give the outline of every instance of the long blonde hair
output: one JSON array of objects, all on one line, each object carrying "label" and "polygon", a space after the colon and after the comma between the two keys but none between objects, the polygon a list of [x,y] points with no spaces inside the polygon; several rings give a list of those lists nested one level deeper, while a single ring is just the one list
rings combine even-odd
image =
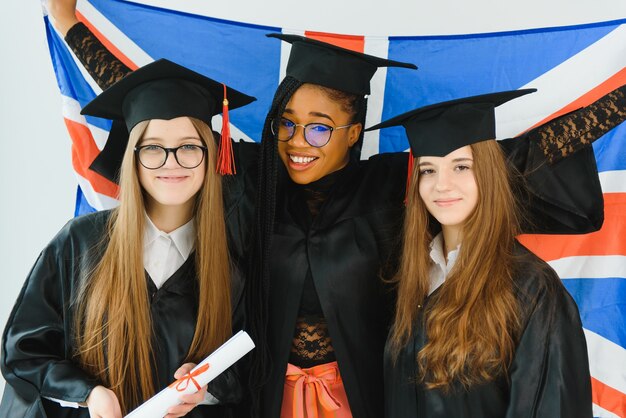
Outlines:
[{"label": "long blonde hair", "polygon": [[493,379],[506,372],[514,354],[519,326],[519,317],[513,282],[513,246],[518,227],[514,198],[511,190],[509,175],[503,155],[496,141],[482,141],[471,146],[474,161],[473,170],[479,193],[477,206],[465,222],[463,229],[463,241],[455,265],[441,288],[427,300],[429,291],[430,249],[434,219],[430,216],[418,192],[419,170],[416,163],[408,196],[401,266],[396,276],[398,297],[391,339],[392,352],[396,358],[413,334],[421,307],[425,305],[423,319],[428,343],[418,352],[419,379],[429,388],[450,389],[454,381],[466,387]]},{"label": "long blonde hair", "polygon": [[[154,354],[151,346],[152,334],[149,301],[143,262],[143,243],[145,207],[143,191],[138,179],[134,147],[141,139],[149,123],[145,120],[133,128],[123,159],[120,176],[120,206],[112,211],[108,226],[108,242],[102,258],[78,294],[75,324],[76,358],[80,365],[117,394],[123,411],[127,412],[156,393],[153,382]],[[231,321],[230,269],[224,220],[221,179],[214,171],[216,160],[216,145],[210,129],[203,121],[189,118],[207,147],[206,172],[203,185],[196,197],[195,207],[196,237],[196,268],[199,294],[198,313],[194,336],[187,354],[187,361],[198,362],[227,339],[232,332]]]}]

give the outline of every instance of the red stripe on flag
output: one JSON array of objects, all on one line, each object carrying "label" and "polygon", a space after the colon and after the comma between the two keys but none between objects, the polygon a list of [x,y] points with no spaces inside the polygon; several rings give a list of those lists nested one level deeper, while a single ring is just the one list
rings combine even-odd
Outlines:
[{"label": "red stripe on flag", "polygon": [[84,17],[80,12],[76,11],[76,15],[79,20],[84,23],[97,38],[103,43],[107,50],[111,52],[112,54],[133,71],[139,67],[125,55],[98,30],[91,22]]},{"label": "red stripe on flag", "polygon": [[549,261],[565,257],[574,256],[615,255],[626,255],[626,216],[626,193],[605,193],[604,197],[605,209],[605,218],[603,226],[599,231],[593,233],[581,235],[522,235],[518,237],[519,241],[545,261]]},{"label": "red stripe on flag", "polygon": [[539,126],[549,121],[567,113],[571,112],[586,106],[594,102],[613,90],[626,84],[626,68],[624,68],[608,79],[576,100],[539,122],[529,129]]},{"label": "red stripe on flag", "polygon": [[623,393],[611,387],[592,377],[591,379],[592,391],[592,399],[593,403],[621,417],[626,417],[626,394]]},{"label": "red stripe on flag", "polygon": [[305,36],[309,38],[324,42],[337,46],[362,53],[364,52],[365,44],[365,37],[357,35],[345,35],[311,31],[306,31]]},{"label": "red stripe on flag", "polygon": [[89,129],[85,126],[79,123],[66,119],[64,120],[72,141],[72,162],[74,169],[79,175],[88,180],[96,192],[116,199],[120,191],[118,185],[112,182],[95,172],[89,169],[89,167],[100,151],[97,147]]}]

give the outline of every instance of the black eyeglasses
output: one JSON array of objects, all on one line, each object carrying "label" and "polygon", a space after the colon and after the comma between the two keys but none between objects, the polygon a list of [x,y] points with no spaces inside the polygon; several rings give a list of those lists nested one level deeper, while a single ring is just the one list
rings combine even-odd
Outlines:
[{"label": "black eyeglasses", "polygon": [[165,165],[169,154],[171,152],[179,165],[184,168],[191,169],[198,167],[202,162],[207,149],[205,146],[187,144],[172,148],[167,148],[160,145],[152,144],[149,145],[139,146],[134,149],[142,166],[148,169],[157,169]]},{"label": "black eyeglasses", "polygon": [[277,140],[284,142],[287,142],[292,139],[298,126],[302,127],[305,141],[310,145],[314,147],[323,147],[329,142],[333,131],[346,128],[352,126],[354,123],[341,126],[335,127],[320,123],[297,124],[287,118],[281,117],[272,121],[271,128],[272,132]]}]

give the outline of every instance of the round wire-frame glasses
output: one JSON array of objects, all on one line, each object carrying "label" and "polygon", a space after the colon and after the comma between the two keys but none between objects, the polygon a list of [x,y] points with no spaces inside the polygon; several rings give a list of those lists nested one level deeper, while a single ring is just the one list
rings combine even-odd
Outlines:
[{"label": "round wire-frame glasses", "polygon": [[317,148],[325,146],[330,141],[333,131],[350,127],[355,123],[334,127],[321,123],[296,124],[296,123],[286,118],[282,117],[273,120],[271,126],[272,132],[276,139],[282,142],[287,142],[292,139],[295,134],[298,127],[302,127],[305,141],[310,145]]}]

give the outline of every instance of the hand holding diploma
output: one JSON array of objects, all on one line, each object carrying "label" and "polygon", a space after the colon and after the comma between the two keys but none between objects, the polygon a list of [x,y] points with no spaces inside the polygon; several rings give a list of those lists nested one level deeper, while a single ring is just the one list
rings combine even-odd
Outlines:
[{"label": "hand holding diploma", "polygon": [[[168,409],[168,413],[164,418],[173,418],[185,416],[189,412],[205,399],[205,397],[207,390],[207,385],[205,385],[197,392],[193,394],[183,395],[180,398],[181,403],[177,405],[173,406]],[[197,365],[193,363],[186,363],[177,370],[174,375],[174,378],[178,380],[183,378],[193,370]]]},{"label": "hand holding diploma", "polygon": [[[181,377],[126,416],[126,418],[142,418],[173,417],[187,408],[169,410],[173,407],[180,404],[181,400],[186,403],[187,398],[193,402],[185,413],[189,412],[199,402],[203,399],[207,384],[229,367],[254,348],[254,344],[246,332],[240,331],[221,346],[189,372]],[[194,394],[200,397],[183,398],[182,396]],[[175,411],[177,414],[167,415],[171,411]],[[176,372],[183,371],[186,365]]]}]

